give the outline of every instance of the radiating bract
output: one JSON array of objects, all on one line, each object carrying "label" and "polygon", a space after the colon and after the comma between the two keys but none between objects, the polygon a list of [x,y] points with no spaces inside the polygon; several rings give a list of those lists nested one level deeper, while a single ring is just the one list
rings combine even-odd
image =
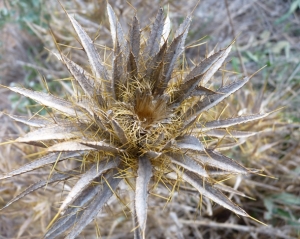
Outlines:
[{"label": "radiating bract", "polygon": [[[168,39],[170,34],[170,18],[164,16],[163,9],[159,10],[148,35],[141,32],[138,19],[134,16],[128,36],[125,36],[121,26],[109,3],[107,8],[109,19],[113,45],[111,60],[112,67],[107,68],[100,56],[94,43],[73,16],[67,15],[76,32],[89,61],[91,72],[85,70],[63,54],[53,54],[63,62],[80,88],[75,97],[65,100],[49,94],[16,87],[8,87],[13,91],[30,98],[53,110],[48,119],[40,118],[25,119],[24,117],[10,116],[14,120],[24,123],[35,129],[16,139],[16,142],[46,146],[44,156],[28,164],[1,177],[2,179],[16,176],[50,164],[55,164],[68,159],[82,159],[83,169],[53,174],[49,181],[41,181],[31,186],[7,204],[7,206],[48,183],[78,179],[62,203],[58,212],[61,216],[51,226],[44,238],[54,238],[64,234],[68,238],[75,238],[95,217],[117,188],[120,181],[135,179],[135,200],[133,210],[136,224],[131,227],[136,228],[135,237],[145,237],[148,194],[158,184],[175,186],[180,181],[185,181],[206,197],[237,214],[248,218],[247,213],[223,194],[221,190],[228,191],[228,187],[214,184],[219,177],[235,174],[246,174],[254,172],[218,152],[218,148],[222,146],[222,139],[232,140],[232,146],[240,144],[240,139],[244,140],[256,132],[231,131],[230,127],[265,117],[267,114],[250,115],[227,119],[210,119],[207,112],[248,82],[248,77],[223,85],[218,89],[208,89],[206,85],[212,77],[222,66],[231,49],[232,45],[213,54],[203,60],[189,71],[184,71],[178,65],[178,61],[182,55],[192,16],[187,17],[174,33],[174,39]],[[171,173],[178,177],[170,177]]]}]

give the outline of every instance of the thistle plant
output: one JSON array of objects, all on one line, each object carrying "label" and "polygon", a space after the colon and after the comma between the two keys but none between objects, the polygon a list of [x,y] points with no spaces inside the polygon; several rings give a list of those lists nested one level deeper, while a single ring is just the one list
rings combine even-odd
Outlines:
[{"label": "thistle plant", "polygon": [[[169,16],[165,17],[163,9],[159,9],[149,33],[141,31],[138,19],[133,17],[129,33],[126,37],[112,7],[108,3],[107,8],[113,45],[113,49],[106,49],[111,59],[103,62],[95,44],[73,16],[67,15],[88,58],[90,69],[84,69],[62,53],[53,53],[67,68],[72,76],[74,94],[67,99],[59,98],[49,93],[38,92],[18,87],[7,87],[12,91],[31,98],[49,110],[48,117],[36,115],[32,118],[10,115],[12,119],[30,126],[32,131],[12,141],[42,147],[39,158],[9,173],[2,175],[0,179],[14,177],[48,165],[54,165],[48,179],[39,181],[8,202],[5,208],[30,193],[49,184],[64,181],[77,180],[59,207],[57,214],[44,237],[53,239],[64,234],[68,239],[77,237],[82,231],[97,215],[110,198],[116,193],[119,183],[123,180],[134,193],[134,201],[131,208],[135,238],[146,238],[147,207],[148,195],[161,185],[168,190],[171,198],[174,190],[189,190],[193,188],[199,192],[199,198],[204,196],[240,216],[251,217],[221,192],[238,193],[233,189],[219,182],[232,175],[255,173],[254,169],[247,169],[237,162],[220,153],[220,151],[240,144],[256,133],[233,130],[234,126],[251,121],[258,120],[268,115],[267,113],[219,119],[222,113],[213,111],[217,105],[248,82],[250,76],[220,85],[218,89],[208,88],[211,78],[223,65],[233,45],[210,54],[190,70],[178,64],[184,51],[184,47],[192,16],[187,16],[175,32],[171,32]],[[66,160],[74,160],[77,166],[71,170],[54,172],[57,165]]]}]

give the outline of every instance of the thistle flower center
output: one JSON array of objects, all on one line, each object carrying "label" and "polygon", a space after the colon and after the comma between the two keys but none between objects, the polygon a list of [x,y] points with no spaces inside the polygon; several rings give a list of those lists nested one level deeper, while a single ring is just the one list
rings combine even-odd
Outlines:
[{"label": "thistle flower center", "polygon": [[154,99],[150,91],[144,91],[142,92],[139,90],[136,91],[135,102],[135,106],[134,108],[137,115],[143,126],[146,127],[149,125],[161,120],[166,117],[166,100],[162,97],[157,98],[159,99]]}]

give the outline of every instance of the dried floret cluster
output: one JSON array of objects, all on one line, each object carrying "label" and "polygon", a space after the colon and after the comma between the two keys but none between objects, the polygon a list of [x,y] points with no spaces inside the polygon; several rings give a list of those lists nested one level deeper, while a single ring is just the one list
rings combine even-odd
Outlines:
[{"label": "dried floret cluster", "polygon": [[222,191],[235,193],[235,189],[216,183],[231,175],[254,173],[254,169],[247,169],[235,161],[220,153],[221,149],[227,149],[235,146],[256,133],[233,130],[229,127],[263,118],[269,114],[257,114],[225,119],[211,119],[208,111],[248,82],[249,77],[223,84],[216,90],[206,88],[213,75],[221,68],[231,49],[232,45],[217,52],[213,52],[190,70],[186,70],[177,63],[182,55],[192,16],[187,16],[175,32],[171,32],[170,21],[162,9],[158,11],[149,34],[141,31],[138,19],[134,16],[128,35],[124,35],[122,27],[109,3],[107,7],[113,44],[111,51],[111,64],[103,62],[94,43],[73,16],[67,15],[88,58],[91,71],[84,69],[65,55],[54,53],[57,58],[66,65],[74,81],[74,94],[66,100],[50,94],[17,87],[8,87],[13,91],[30,98],[51,110],[47,117],[35,116],[29,119],[13,115],[9,116],[13,119],[31,126],[31,131],[13,142],[26,143],[42,147],[40,158],[2,176],[1,179],[17,176],[47,165],[56,165],[65,160],[75,160],[80,162],[80,166],[69,171],[52,173],[48,180],[43,180],[31,186],[7,204],[6,207],[33,191],[52,183],[74,179],[77,181],[61,204],[58,212],[59,218],[54,221],[44,238],[56,238],[61,235],[74,239],[96,216],[115,191],[122,179],[134,191],[133,216],[135,238],[145,238],[148,194],[160,184],[168,189],[171,197],[174,190],[194,188],[202,195],[241,216],[250,217],[246,212],[224,195]]}]

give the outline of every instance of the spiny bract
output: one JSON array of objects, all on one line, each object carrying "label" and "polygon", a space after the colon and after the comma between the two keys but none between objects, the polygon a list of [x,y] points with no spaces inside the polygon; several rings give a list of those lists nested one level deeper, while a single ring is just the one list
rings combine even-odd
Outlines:
[{"label": "spiny bract", "polygon": [[[31,186],[7,204],[6,207],[31,192],[51,183],[73,179],[78,180],[60,206],[58,214],[62,216],[53,223],[44,238],[54,238],[65,233],[67,238],[75,238],[97,215],[103,206],[113,194],[122,179],[135,191],[133,214],[136,239],[145,236],[147,213],[147,199],[149,191],[154,190],[158,183],[168,187],[171,195],[172,187],[181,188],[183,182],[193,187],[202,195],[239,215],[248,217],[249,215],[225,196],[220,190],[236,192],[227,186],[215,183],[223,177],[234,174],[247,174],[254,171],[245,168],[233,160],[223,155],[218,151],[240,144],[255,133],[229,130],[228,127],[263,118],[268,114],[259,114],[234,118],[213,120],[208,115],[208,111],[248,82],[248,77],[223,85],[216,91],[204,87],[223,64],[231,49],[231,45],[224,49],[209,55],[191,70],[187,72],[178,67],[178,59],[182,55],[192,16],[187,16],[175,32],[170,34],[170,17],[165,17],[162,8],[158,12],[148,36],[141,31],[138,19],[134,17],[127,37],[125,37],[121,26],[109,3],[107,8],[113,44],[111,63],[112,67],[102,61],[94,43],[73,16],[67,15],[78,36],[89,61],[92,72],[88,72],[64,55],[54,53],[57,58],[65,64],[78,86],[70,100],[61,99],[50,94],[17,87],[9,87],[9,89],[32,99],[53,110],[48,118],[36,117],[28,119],[22,117],[11,115],[13,119],[31,126],[33,130],[14,141],[45,147],[45,156],[1,177],[1,179],[13,177],[50,164],[55,164],[68,159],[81,160],[81,167],[72,170],[54,174],[47,180],[41,181]],[[168,39],[171,34],[175,35],[172,40]],[[222,144],[223,139],[227,139],[227,144]]]}]

